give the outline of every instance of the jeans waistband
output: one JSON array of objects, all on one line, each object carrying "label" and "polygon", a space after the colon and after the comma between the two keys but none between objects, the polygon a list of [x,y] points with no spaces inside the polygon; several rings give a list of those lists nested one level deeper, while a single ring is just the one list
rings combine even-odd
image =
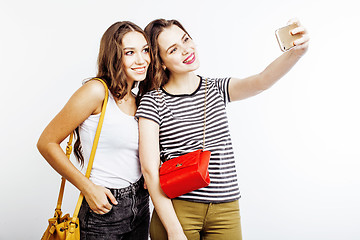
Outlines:
[{"label": "jeans waistband", "polygon": [[130,184],[130,186],[123,188],[117,189],[109,188],[109,189],[116,199],[117,197],[124,196],[132,194],[130,193],[134,194],[141,188],[143,188],[144,184],[144,180],[142,176],[137,182],[133,183]]}]

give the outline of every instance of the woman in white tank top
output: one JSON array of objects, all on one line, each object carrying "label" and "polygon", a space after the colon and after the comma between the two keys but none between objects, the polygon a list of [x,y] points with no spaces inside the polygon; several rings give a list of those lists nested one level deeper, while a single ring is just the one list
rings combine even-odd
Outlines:
[{"label": "woman in white tank top", "polygon": [[[85,197],[79,213],[81,239],[148,239],[149,215],[149,202],[148,193],[144,186],[138,155],[138,125],[134,117],[137,107],[138,99],[149,88],[151,83],[146,78],[147,70],[150,63],[150,50],[147,38],[141,28],[130,22],[125,21],[115,23],[107,29],[101,40],[98,61],[98,72],[97,77],[105,81],[109,89],[109,98],[104,121],[90,178],[89,180],[69,161],[59,145],[71,132],[75,131],[78,137],[74,147],[74,152],[81,165],[87,165],[101,109],[105,96],[105,89],[101,82],[94,80],[88,81],[74,93],[65,106],[49,124],[45,129],[39,139],[37,146],[40,152],[53,168],[81,191]],[[137,97],[131,91],[136,83],[142,81]]]}]

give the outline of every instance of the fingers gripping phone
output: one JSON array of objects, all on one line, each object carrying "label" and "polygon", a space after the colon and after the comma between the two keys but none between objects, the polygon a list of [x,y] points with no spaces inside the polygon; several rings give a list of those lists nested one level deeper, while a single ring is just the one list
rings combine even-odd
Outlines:
[{"label": "fingers gripping phone", "polygon": [[291,30],[292,30],[298,27],[298,25],[297,23],[293,23],[293,24],[280,28],[275,31],[275,34],[281,50],[284,52],[289,50],[294,47],[294,41],[302,37],[302,34],[298,34],[294,35],[291,34]]}]

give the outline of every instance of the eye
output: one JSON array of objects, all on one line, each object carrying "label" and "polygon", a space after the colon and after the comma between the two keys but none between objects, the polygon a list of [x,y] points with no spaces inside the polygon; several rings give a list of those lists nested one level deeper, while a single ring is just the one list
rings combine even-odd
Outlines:
[{"label": "eye", "polygon": [[188,42],[190,38],[187,36],[186,36],[184,40],[184,42]]},{"label": "eye", "polygon": [[170,54],[175,53],[173,52],[177,51],[177,48],[176,47],[174,48],[170,51]]},{"label": "eye", "polygon": [[149,53],[150,49],[147,47],[143,49],[143,52],[148,53]]},{"label": "eye", "polygon": [[132,51],[127,51],[126,50],[125,55],[130,56],[134,54],[134,52]]}]

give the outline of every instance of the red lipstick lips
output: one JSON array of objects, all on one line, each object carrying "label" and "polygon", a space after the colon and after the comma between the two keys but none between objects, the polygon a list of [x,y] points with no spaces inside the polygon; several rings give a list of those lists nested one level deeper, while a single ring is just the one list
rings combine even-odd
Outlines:
[{"label": "red lipstick lips", "polygon": [[192,53],[183,61],[183,63],[188,64],[192,64],[195,60],[195,55],[196,54]]}]

